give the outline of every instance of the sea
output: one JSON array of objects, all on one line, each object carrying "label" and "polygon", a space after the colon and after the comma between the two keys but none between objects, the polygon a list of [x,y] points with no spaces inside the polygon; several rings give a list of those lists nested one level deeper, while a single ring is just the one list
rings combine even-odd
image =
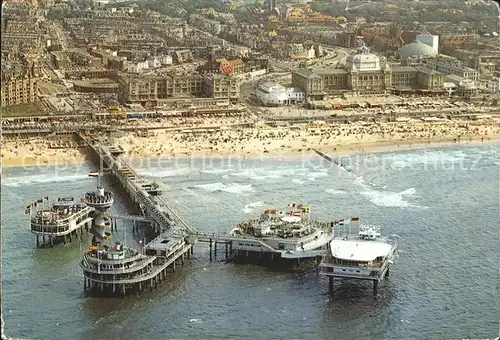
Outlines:
[{"label": "sea", "polygon": [[[86,174],[96,167],[91,164],[3,169],[2,178],[2,305],[6,335],[13,338],[64,339],[433,339],[494,338],[499,335],[499,224],[500,144],[475,144],[455,146],[356,154],[339,159],[340,167],[314,154],[306,154],[293,157],[233,158],[152,158],[131,160],[141,174],[165,183],[164,196],[187,222],[199,231],[216,232],[228,231],[240,221],[258,216],[266,209],[280,209],[291,203],[309,204],[312,218],[327,222],[359,216],[362,224],[381,225],[383,233],[398,239],[400,247],[389,277],[380,284],[378,295],[373,297],[370,283],[351,281],[336,281],[334,295],[328,294],[328,280],[312,271],[288,273],[251,265],[225,263],[223,254],[210,263],[208,246],[199,244],[194,249],[194,258],[169,276],[169,280],[151,292],[125,298],[85,298],[79,261],[91,242],[89,237],[53,248],[37,249],[24,208],[29,202],[42,197],[79,197],[96,187],[96,180]],[[116,191],[118,198],[111,212],[129,214],[130,203],[109,177],[104,177],[105,186]],[[140,246],[133,237],[131,223],[120,221],[114,237],[134,247]]]}]

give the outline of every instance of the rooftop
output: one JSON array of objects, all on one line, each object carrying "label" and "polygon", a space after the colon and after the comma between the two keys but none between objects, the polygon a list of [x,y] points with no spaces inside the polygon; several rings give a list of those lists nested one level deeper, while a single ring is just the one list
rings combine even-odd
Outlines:
[{"label": "rooftop", "polygon": [[313,72],[313,71],[306,69],[298,69],[292,72],[294,73],[305,78],[311,79],[313,78],[320,77]]},{"label": "rooftop", "polygon": [[346,260],[367,262],[372,261],[381,256],[384,257],[390,253],[392,246],[390,243],[380,240],[375,241],[335,239],[330,242],[331,253],[335,258]]},{"label": "rooftop", "polygon": [[426,44],[419,41],[416,41],[409,44],[403,46],[398,49],[397,54],[402,58],[413,57],[417,56],[424,57],[436,57],[437,55],[436,51],[430,46]]}]

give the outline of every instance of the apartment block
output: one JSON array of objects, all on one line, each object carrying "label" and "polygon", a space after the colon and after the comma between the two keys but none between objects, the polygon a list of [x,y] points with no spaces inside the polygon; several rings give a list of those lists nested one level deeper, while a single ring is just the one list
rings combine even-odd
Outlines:
[{"label": "apartment block", "polygon": [[38,78],[26,77],[22,77],[14,78],[2,80],[1,89],[1,95],[2,107],[21,104],[35,102],[37,95],[37,82]]},{"label": "apartment block", "polygon": [[190,75],[180,76],[154,76],[146,77],[125,75],[120,76],[118,90],[118,98],[121,103],[140,103],[144,105],[149,105],[157,103],[167,99],[192,97],[225,98],[233,100],[237,100],[239,93],[239,83],[233,76],[220,74],[214,75],[202,75],[195,73]]},{"label": "apartment block", "polygon": [[480,73],[474,69],[467,67],[461,62],[459,60],[451,59],[442,59],[438,58],[436,59],[428,59],[423,61],[424,65],[433,70],[437,71],[446,75],[454,75],[470,80],[475,81],[479,81]]}]

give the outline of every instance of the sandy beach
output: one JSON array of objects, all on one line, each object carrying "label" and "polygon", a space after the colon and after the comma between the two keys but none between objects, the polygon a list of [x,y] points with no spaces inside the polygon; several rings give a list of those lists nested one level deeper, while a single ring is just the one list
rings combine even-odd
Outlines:
[{"label": "sandy beach", "polygon": [[[289,156],[312,152],[312,148],[335,154],[344,154],[434,145],[468,144],[474,141],[486,143],[500,138],[500,121],[455,121],[424,122],[420,120],[403,122],[379,123],[366,122],[343,124],[301,124],[279,127],[271,127],[267,125],[257,125],[251,128],[241,128],[227,127],[217,131],[195,131],[186,129],[178,131],[152,130],[147,137],[131,133],[115,138],[115,142],[121,145],[128,156],[135,157],[161,156],[180,157],[240,156],[251,157],[262,155],[271,156]],[[34,138],[27,140],[10,140],[2,142],[2,166],[7,167],[32,166],[54,164],[61,165],[83,163],[86,158],[86,149],[50,149],[48,141],[38,138]]]},{"label": "sandy beach", "polygon": [[86,150],[84,149],[80,150],[71,148],[55,149],[51,149],[48,141],[42,138],[32,138],[28,140],[10,141],[4,141],[1,148],[2,160],[2,167],[46,166],[54,164],[61,165],[78,164],[84,162],[86,159]]}]

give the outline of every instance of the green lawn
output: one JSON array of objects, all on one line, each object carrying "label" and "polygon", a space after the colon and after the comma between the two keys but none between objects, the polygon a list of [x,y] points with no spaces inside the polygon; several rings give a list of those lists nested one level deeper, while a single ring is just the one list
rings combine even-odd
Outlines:
[{"label": "green lawn", "polygon": [[1,117],[11,117],[28,116],[32,116],[43,115],[41,103],[37,102],[32,103],[28,103],[9,106],[3,107],[1,109]]}]

